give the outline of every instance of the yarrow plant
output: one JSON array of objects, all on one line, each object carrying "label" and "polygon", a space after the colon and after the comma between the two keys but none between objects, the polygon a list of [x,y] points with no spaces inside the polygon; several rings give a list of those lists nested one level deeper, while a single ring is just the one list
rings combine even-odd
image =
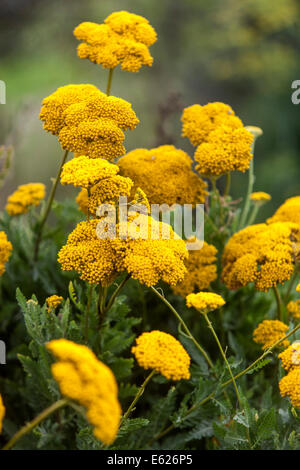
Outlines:
[{"label": "yarrow plant", "polygon": [[[78,42],[77,56],[108,70],[106,90],[99,90],[93,83],[68,84],[48,92],[41,105],[40,117],[44,130],[56,137],[63,152],[57,159],[57,174],[47,197],[43,183],[30,183],[19,186],[8,198],[0,219],[0,335],[7,346],[7,363],[0,378],[0,438],[3,449],[167,450],[218,449],[300,449],[300,321],[300,196],[290,197],[264,221],[257,221],[259,209],[271,199],[271,195],[254,187],[254,157],[256,143],[263,131],[256,126],[246,126],[229,104],[218,102],[188,104],[181,110],[182,136],[191,150],[183,151],[178,137],[176,146],[168,141],[126,151],[126,131],[139,132],[135,104],[113,95],[113,71],[138,72],[144,66],[152,66],[156,48],[149,49],[160,38],[148,19],[127,11],[111,13],[102,23],[82,22],[73,29]],[[238,200],[232,200],[231,181],[236,172],[245,173],[246,193]],[[186,204],[190,210],[192,226],[178,234],[177,220],[183,218]],[[74,188],[78,192],[62,201],[55,200],[58,184]],[[204,239],[194,231],[199,204],[203,206]],[[136,76],[124,74],[124,79],[138,80]],[[152,212],[153,205],[158,206],[157,218]]]}]

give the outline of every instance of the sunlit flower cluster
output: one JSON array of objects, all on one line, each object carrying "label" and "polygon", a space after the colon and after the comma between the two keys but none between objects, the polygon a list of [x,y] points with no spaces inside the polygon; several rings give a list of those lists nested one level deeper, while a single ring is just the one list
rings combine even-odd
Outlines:
[{"label": "sunlit flower cluster", "polygon": [[136,346],[133,346],[131,350],[135,357],[139,365],[145,369],[152,369],[158,372],[168,379],[174,380],[189,379],[190,375],[189,367],[190,365],[190,357],[178,340],[171,335],[160,331],[155,330],[150,332],[145,332],[136,339]]},{"label": "sunlit flower cluster", "polygon": [[186,303],[188,307],[193,307],[202,313],[207,313],[211,311],[215,310],[225,305],[225,300],[219,295],[215,293],[207,292],[200,292],[198,293],[192,293],[186,296]]},{"label": "sunlit flower cluster", "polygon": [[62,394],[70,399],[78,402],[86,408],[86,416],[89,421],[94,427],[94,435],[100,440],[106,444],[110,444],[115,440],[119,427],[121,415],[121,408],[118,399],[118,387],[114,376],[110,369],[103,363],[99,361],[92,351],[86,346],[77,344],[65,339],[60,339],[49,342],[47,345],[48,350],[59,360],[51,366],[52,373],[59,385]]},{"label": "sunlit flower cluster", "polygon": [[130,177],[135,183],[134,190],[140,187],[144,190],[147,195],[150,204],[167,204],[171,206],[173,204],[189,204],[204,203],[206,183],[192,170],[192,160],[185,152],[171,145],[164,145],[157,148],[151,149],[137,149],[130,152],[118,160],[118,164],[122,175]]},{"label": "sunlit flower cluster", "polygon": [[0,434],[2,431],[2,425],[5,414],[5,409],[2,398],[1,393],[0,395]]},{"label": "sunlit flower cluster", "polygon": [[297,368],[300,370],[300,343],[299,341],[295,341],[282,352],[277,356],[281,359],[281,360],[283,368],[288,372],[289,372]]},{"label": "sunlit flower cluster", "polygon": [[283,397],[288,396],[290,399],[293,406],[300,409],[300,368],[296,368],[290,372],[280,380],[279,385],[280,392]]},{"label": "sunlit flower cluster", "polygon": [[[288,326],[282,322],[278,320],[264,320],[256,328],[253,333],[253,340],[257,343],[262,345],[262,349],[266,349],[274,345],[275,343],[286,335],[288,328]],[[286,347],[290,344],[288,338],[282,342],[278,346],[282,347]]]},{"label": "sunlit flower cluster", "polygon": [[44,129],[57,136],[63,149],[93,158],[99,157],[111,160],[125,153],[125,149],[123,145],[125,130],[129,129],[133,130],[139,122],[130,104],[125,100],[104,94],[93,85],[68,85],[61,88],[43,100],[40,117],[44,124]]},{"label": "sunlit flower cluster", "polygon": [[7,203],[5,207],[9,215],[13,216],[21,214],[28,212],[30,206],[38,206],[42,200],[45,196],[45,185],[41,183],[27,183],[29,184],[20,185],[15,192],[11,194],[8,198]]},{"label": "sunlit flower cluster", "polygon": [[255,203],[262,203],[267,202],[271,200],[271,195],[267,193],[263,192],[253,192],[250,196],[251,201]]},{"label": "sunlit flower cluster", "polygon": [[144,17],[130,13],[126,11],[119,11],[111,14],[105,20],[105,24],[98,24],[90,22],[85,22],[78,25],[74,30],[74,34],[77,39],[83,42],[78,46],[77,51],[79,58],[92,60],[93,63],[100,64],[105,68],[113,69],[120,63],[123,70],[131,72],[138,72],[143,65],[152,66],[153,60],[148,48],[156,41],[157,37],[155,30]]},{"label": "sunlit flower cluster", "polygon": [[288,199],[280,206],[272,217],[267,220],[267,223],[282,222],[291,222],[295,223],[300,224],[300,196],[296,196]]},{"label": "sunlit flower cluster", "polygon": [[115,175],[119,172],[118,166],[108,162],[103,159],[91,159],[86,156],[79,156],[64,164],[61,174],[61,182],[63,185],[67,184],[71,184],[76,187],[88,188],[96,184],[103,179],[111,177]]},{"label": "sunlit flower cluster", "polygon": [[254,282],[257,289],[261,291],[266,291],[275,286],[279,283],[283,283],[289,279],[294,271],[293,246],[294,241],[299,239],[299,225],[278,222],[271,225],[262,224],[252,225],[233,235],[225,247],[222,260],[223,262],[223,269],[222,278],[226,285],[230,289],[237,289],[248,284]]},{"label": "sunlit flower cluster", "polygon": [[46,302],[48,306],[48,310],[51,311],[51,309],[54,309],[58,307],[61,303],[64,297],[56,295],[49,296],[51,297],[46,298]]},{"label": "sunlit flower cluster", "polygon": [[295,318],[298,319],[300,318],[300,299],[295,301],[290,301],[287,305],[287,310],[290,315]]},{"label": "sunlit flower cluster", "polygon": [[12,250],[12,244],[8,241],[7,236],[4,231],[0,231],[0,277],[5,271],[5,263],[9,260]]}]

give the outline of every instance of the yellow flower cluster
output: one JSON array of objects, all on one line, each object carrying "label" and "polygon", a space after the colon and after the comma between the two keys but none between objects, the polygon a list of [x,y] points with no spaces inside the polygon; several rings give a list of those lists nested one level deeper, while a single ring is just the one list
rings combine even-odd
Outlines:
[{"label": "yellow flower cluster", "polygon": [[247,285],[249,283],[254,282],[257,289],[261,291],[266,291],[273,287],[290,279],[294,269],[293,258],[293,242],[299,238],[300,227],[294,224],[277,222],[271,225],[261,224],[252,225],[233,235],[225,247],[222,260],[223,264],[223,269],[222,278],[226,285],[230,289],[237,289]]},{"label": "yellow flower cluster", "polygon": [[300,317],[300,299],[295,301],[290,301],[287,305],[287,309],[289,314],[293,317],[297,319],[299,319]]},{"label": "yellow flower cluster", "polygon": [[118,399],[118,387],[114,376],[110,369],[103,363],[99,361],[92,351],[86,346],[77,344],[65,339],[59,339],[48,342],[47,347],[59,361],[51,366],[51,370],[54,377],[58,383],[62,394],[71,399],[78,402],[86,408],[86,415],[88,420],[94,427],[94,435],[105,444],[110,444],[115,440],[119,427],[121,415],[121,408]]},{"label": "yellow flower cluster", "polygon": [[261,203],[266,202],[271,200],[271,195],[267,193],[263,192],[253,192],[250,196],[251,201],[255,203]]},{"label": "yellow flower cluster", "polygon": [[[266,349],[270,347],[280,339],[286,335],[288,328],[288,326],[282,322],[277,320],[264,320],[256,328],[253,333],[253,340],[257,343],[262,345],[262,349]],[[290,344],[288,338],[278,345],[281,347],[286,347]]]},{"label": "yellow flower cluster", "polygon": [[9,196],[7,202],[6,209],[9,215],[13,216],[21,214],[28,212],[29,207],[33,205],[37,207],[45,196],[45,185],[40,183],[29,183],[19,186],[16,191]]},{"label": "yellow flower cluster", "polygon": [[183,347],[180,342],[171,335],[157,330],[149,332],[145,332],[136,339],[136,346],[133,346],[131,350],[135,357],[139,365],[145,369],[153,369],[168,379],[171,379],[175,381],[183,379],[190,379],[190,373],[189,369],[190,363],[190,357]]},{"label": "yellow flower cluster", "polygon": [[2,431],[2,425],[5,414],[5,409],[2,398],[1,393],[0,395],[0,434]]},{"label": "yellow flower cluster", "polygon": [[194,146],[197,146],[207,141],[210,133],[220,126],[227,126],[233,129],[241,128],[243,125],[240,119],[235,114],[230,106],[220,102],[213,102],[202,106],[198,104],[193,105],[184,109],[181,119],[183,124],[182,131],[182,137],[187,137]]},{"label": "yellow flower cluster", "polygon": [[296,288],[296,290],[299,294],[300,292],[300,282],[299,282]]},{"label": "yellow flower cluster", "polygon": [[209,134],[207,141],[198,146],[195,152],[194,158],[198,163],[196,170],[202,175],[209,177],[216,177],[234,170],[243,172],[247,170],[253,155],[251,152],[251,146],[253,139],[252,134],[243,127],[234,129],[228,126],[221,125]]},{"label": "yellow flower cluster", "polygon": [[221,307],[225,304],[225,300],[219,295],[215,293],[207,292],[201,292],[197,293],[192,293],[186,296],[186,303],[188,307],[193,307],[198,310],[202,313],[207,313],[211,311],[215,310]]},{"label": "yellow flower cluster", "polygon": [[146,18],[124,11],[111,13],[105,20],[105,24],[98,24],[90,22],[85,22],[78,25],[74,30],[74,34],[77,39],[83,42],[78,46],[77,53],[79,58],[88,59],[94,63],[100,64],[105,68],[113,68],[120,64],[123,70],[131,72],[138,72],[143,65],[152,66],[153,60],[148,48],[158,39],[155,31]]},{"label": "yellow flower cluster", "polygon": [[285,370],[289,372],[297,368],[300,369],[300,342],[296,341],[289,346],[282,352],[277,356],[282,360],[282,365]]},{"label": "yellow flower cluster", "polygon": [[61,303],[63,299],[63,297],[61,296],[53,295],[47,298],[46,297],[46,302],[48,306],[48,308],[49,312],[52,308],[54,309],[58,307]]},{"label": "yellow flower cluster", "polygon": [[272,217],[267,220],[267,223],[282,222],[290,222],[300,224],[300,196],[296,196],[288,199],[280,206]]},{"label": "yellow flower cluster", "polygon": [[293,406],[300,409],[300,367],[288,373],[288,374],[280,380],[279,384],[280,392],[283,397],[288,396],[290,399]]},{"label": "yellow flower cluster", "polygon": [[107,95],[103,93],[93,85],[68,85],[61,88],[43,100],[40,117],[44,124],[44,129],[57,136],[62,148],[81,155],[85,155],[91,158],[99,157],[111,160],[125,153],[125,149],[123,145],[125,130],[129,129],[133,130],[137,125],[139,121],[131,107],[130,103],[122,99]]},{"label": "yellow flower cluster", "polygon": [[61,181],[62,185],[71,184],[76,187],[88,188],[96,184],[100,181],[106,178],[112,177],[119,172],[118,166],[108,162],[103,159],[91,159],[86,156],[80,156],[75,158],[64,164],[61,174]]},{"label": "yellow flower cluster", "polygon": [[[141,214],[137,219],[119,224],[113,238],[105,238],[107,232],[104,228],[103,238],[98,238],[96,229],[99,219],[94,219],[88,222],[80,222],[68,238],[67,244],[63,246],[58,255],[58,260],[64,270],[71,271],[75,270],[80,274],[82,279],[90,283],[96,283],[105,286],[110,285],[113,279],[120,273],[126,271],[135,279],[148,286],[155,285],[160,279],[172,286],[181,281],[186,273],[186,269],[184,265],[184,260],[188,255],[184,241],[175,235],[171,227],[166,224],[157,221],[146,215]],[[163,238],[166,234],[170,234],[170,238]]]},{"label": "yellow flower cluster", "polygon": [[202,242],[197,242],[194,237],[187,240],[187,242],[199,243],[199,249],[189,251],[189,256],[185,263],[187,270],[187,272],[182,282],[179,283],[175,286],[172,289],[175,294],[185,297],[190,293],[194,293],[196,291],[200,291],[209,288],[210,284],[217,278],[217,272],[216,259],[217,250],[213,245],[209,244],[204,241],[202,247]]},{"label": "yellow flower cluster", "polygon": [[5,264],[8,260],[10,257],[12,249],[12,245],[8,240],[6,235],[4,231],[0,231],[0,277],[5,271]]},{"label": "yellow flower cluster", "polygon": [[130,152],[118,160],[118,164],[122,175],[130,177],[134,182],[134,190],[141,186],[146,193],[150,204],[167,204],[171,206],[173,204],[190,204],[203,203],[206,195],[206,183],[196,174],[192,171],[192,161],[188,155],[183,151],[171,145],[164,145],[150,150],[144,149],[137,149]]}]

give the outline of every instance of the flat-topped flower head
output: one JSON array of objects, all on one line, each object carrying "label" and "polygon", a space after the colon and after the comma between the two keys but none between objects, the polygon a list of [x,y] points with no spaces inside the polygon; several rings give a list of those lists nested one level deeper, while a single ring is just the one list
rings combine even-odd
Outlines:
[{"label": "flat-topped flower head", "polygon": [[211,132],[221,125],[225,125],[233,129],[235,129],[243,127],[243,123],[235,114],[230,106],[221,102],[213,102],[202,106],[198,104],[190,106],[184,109],[181,119],[183,124],[182,131],[182,137],[187,137],[194,146],[197,146],[207,141]]},{"label": "flat-topped flower head", "polygon": [[287,310],[290,315],[294,318],[299,319],[300,317],[300,299],[295,301],[290,301],[287,305]]},{"label": "flat-topped flower head", "polygon": [[153,60],[148,48],[157,40],[156,32],[147,19],[141,16],[130,13],[126,11],[119,11],[111,14],[105,20],[105,24],[100,24],[89,22],[84,22],[78,25],[74,30],[74,34],[77,39],[83,42],[78,46],[77,51],[78,57],[84,59],[88,59],[94,63],[102,65],[103,67],[113,69],[120,63],[122,70],[133,72],[138,72],[143,65],[152,66]]},{"label": "flat-topped flower head", "polygon": [[188,307],[193,307],[201,313],[205,314],[209,312],[217,309],[225,305],[225,300],[219,295],[215,293],[207,292],[201,292],[197,293],[192,293],[186,296],[186,303]]},{"label": "flat-topped flower head", "polygon": [[[198,292],[209,288],[211,283],[217,279],[217,268],[216,264],[217,258],[216,259],[217,250],[214,246],[205,242],[198,241],[199,245],[199,249],[194,249],[189,252],[189,256],[185,262],[187,272],[182,282],[179,283],[175,286],[172,289],[175,294],[185,297],[190,293]],[[194,237],[187,239],[187,243],[197,243]]]},{"label": "flat-topped flower head", "polygon": [[[253,333],[253,340],[257,343],[262,345],[262,349],[266,349],[272,346],[280,339],[284,337],[287,334],[288,326],[282,322],[277,320],[264,320],[256,328]],[[282,347],[286,347],[290,344],[288,339],[283,341],[277,346]]]},{"label": "flat-topped flower head", "polygon": [[2,425],[5,414],[5,409],[2,398],[1,393],[0,396],[0,435],[2,431]]},{"label": "flat-topped flower head", "polygon": [[149,150],[140,148],[130,152],[118,160],[121,175],[131,178],[135,184],[133,191],[140,187],[145,191],[150,204],[167,204],[171,206],[173,204],[192,204],[203,203],[206,195],[206,183],[192,170],[192,161],[188,154],[172,145],[165,145]]},{"label": "flat-topped flower head", "polygon": [[64,164],[61,174],[61,181],[62,185],[71,184],[76,187],[88,188],[97,184],[98,182],[115,175],[120,171],[117,165],[110,163],[103,159],[91,159],[86,156],[80,156],[75,158]]},{"label": "flat-topped flower head", "polygon": [[253,203],[261,205],[271,200],[271,195],[267,193],[263,192],[253,192],[250,196],[250,198]]},{"label": "flat-topped flower head", "polygon": [[223,124],[210,133],[206,141],[197,147],[194,157],[197,163],[196,170],[202,175],[209,177],[217,177],[234,170],[244,172],[249,169],[249,165],[253,155],[251,149],[251,145],[253,141],[253,135],[243,127],[236,128],[234,129]]},{"label": "flat-topped flower head", "polygon": [[20,185],[15,192],[11,194],[8,198],[7,203],[5,207],[9,215],[13,216],[21,214],[28,212],[30,206],[37,206],[40,204],[41,200],[45,198],[45,185],[41,183],[27,183],[29,184]]},{"label": "flat-topped flower head", "polygon": [[296,196],[288,199],[280,206],[271,218],[267,219],[267,223],[271,224],[275,222],[290,222],[300,224],[300,196]]},{"label": "flat-topped flower head", "polygon": [[300,369],[298,368],[290,372],[280,380],[279,385],[280,392],[282,397],[289,397],[292,405],[296,408],[300,408]]},{"label": "flat-topped flower head", "polygon": [[4,231],[0,231],[0,276],[2,276],[5,271],[5,265],[6,263],[9,259],[11,255],[12,249],[12,244],[8,241],[7,236]]},{"label": "flat-topped flower head", "polygon": [[248,227],[237,233],[232,236],[225,247],[222,260],[223,266],[222,278],[228,288],[235,290],[254,282],[257,289],[261,291],[267,291],[278,284],[289,280],[294,271],[294,265],[293,244],[299,239],[300,233],[300,227],[294,224],[277,222],[271,225],[263,224],[256,224]]},{"label": "flat-topped flower head", "polygon": [[118,388],[115,377],[112,372],[105,364],[98,360],[94,353],[86,346],[77,344],[71,341],[65,339],[51,340],[46,346],[49,351],[57,358],[57,362],[51,366],[52,373],[59,386],[61,393],[72,400],[76,401],[86,409],[86,416],[88,420],[94,428],[94,435],[105,444],[111,444],[115,439],[119,428],[121,416],[121,408],[118,399]]},{"label": "flat-topped flower head", "polygon": [[112,160],[126,152],[123,143],[125,137],[124,131],[128,129],[133,130],[137,125],[139,121],[130,104],[123,99],[112,96],[108,96],[92,85],[68,85],[60,88],[51,95],[43,100],[40,118],[44,123],[44,129],[57,136],[62,148],[80,155],[85,155],[91,158],[104,158],[108,160]]},{"label": "flat-topped flower head", "polygon": [[299,294],[300,292],[300,282],[299,282],[296,288],[296,290]]},{"label": "flat-topped flower head", "polygon": [[133,346],[131,350],[135,357],[139,365],[145,369],[152,369],[158,372],[165,377],[175,381],[183,379],[190,379],[190,373],[189,369],[190,363],[190,357],[183,347],[180,342],[171,335],[157,330],[149,332],[145,332],[136,339],[136,346]]},{"label": "flat-topped flower head", "polygon": [[291,371],[295,369],[299,369],[300,371],[300,343],[299,341],[295,341],[282,352],[278,355],[278,356],[282,363],[282,367],[287,371]]},{"label": "flat-topped flower head", "polygon": [[52,309],[56,309],[61,303],[64,297],[56,295],[49,296],[51,297],[46,298],[46,302],[48,306],[48,311],[51,311]]}]

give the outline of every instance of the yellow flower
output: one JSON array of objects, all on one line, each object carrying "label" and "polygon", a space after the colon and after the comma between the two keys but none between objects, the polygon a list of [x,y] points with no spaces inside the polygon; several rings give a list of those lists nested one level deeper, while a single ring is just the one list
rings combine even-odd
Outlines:
[{"label": "yellow flower", "polygon": [[[209,288],[210,284],[217,278],[217,273],[216,258],[217,250],[214,246],[204,242],[203,243],[199,242],[199,249],[189,251],[189,256],[185,263],[187,270],[187,272],[182,282],[173,287],[172,289],[175,294],[185,297],[190,293],[194,293],[196,291],[200,291]],[[195,243],[195,237],[194,237],[187,240],[187,242],[191,242]]]},{"label": "yellow flower", "polygon": [[55,379],[58,383],[62,394],[71,399],[80,403],[86,410],[86,416],[89,421],[94,427],[94,435],[105,444],[110,444],[115,440],[119,427],[121,415],[121,408],[118,399],[118,387],[114,376],[110,369],[103,363],[99,361],[92,351],[86,346],[77,344],[71,341],[65,339],[51,340],[47,345],[47,348],[59,361],[51,366],[52,373]]},{"label": "yellow flower", "polygon": [[233,235],[225,247],[222,260],[223,264],[223,269],[222,278],[226,285],[230,289],[238,289],[245,286],[249,283],[254,282],[257,289],[261,291],[266,291],[275,286],[279,283],[283,283],[289,279],[294,272],[293,245],[294,241],[299,238],[300,227],[294,224],[286,223],[275,223],[271,225],[261,224],[252,225]]},{"label": "yellow flower", "polygon": [[80,186],[84,188],[89,188],[104,179],[116,175],[119,171],[118,166],[101,159],[91,159],[86,156],[80,156],[75,158],[64,164],[61,175],[61,182],[63,185],[67,184],[71,184],[76,187]]},{"label": "yellow flower", "polygon": [[47,298],[46,297],[46,302],[48,306],[48,311],[51,311],[52,307],[54,309],[58,307],[61,303],[63,299],[63,297],[61,296],[53,295]]},{"label": "yellow flower", "polygon": [[203,106],[196,104],[184,109],[181,119],[183,124],[182,131],[182,137],[188,137],[193,146],[197,146],[207,141],[210,133],[220,126],[225,125],[233,129],[241,128],[243,125],[240,119],[235,114],[230,106],[220,102],[213,102]]},{"label": "yellow flower", "polygon": [[198,146],[195,152],[194,158],[198,163],[196,170],[202,175],[209,177],[219,176],[234,170],[237,170],[242,172],[246,171],[249,167],[250,162],[253,156],[251,152],[251,146],[253,139],[252,134],[243,127],[232,129],[231,127],[221,125],[209,134],[207,141]]},{"label": "yellow flower", "polygon": [[192,293],[186,296],[186,303],[188,307],[193,307],[198,310],[202,313],[207,313],[211,311],[215,310],[221,307],[225,304],[225,300],[219,295],[214,293],[208,292],[200,292],[198,293]]},{"label": "yellow flower", "polygon": [[280,392],[283,397],[288,396],[290,399],[293,406],[300,409],[300,369],[298,368],[293,370],[280,380],[279,384]]},{"label": "yellow flower", "polygon": [[267,193],[263,192],[253,192],[250,196],[251,201],[255,203],[260,203],[260,204],[271,200],[271,196]]},{"label": "yellow flower", "polygon": [[137,125],[139,121],[131,107],[131,104],[124,100],[113,96],[108,96],[92,85],[68,85],[61,88],[43,100],[40,117],[44,124],[44,129],[57,136],[62,148],[74,152],[78,155],[85,155],[91,158],[104,158],[110,161],[126,152],[123,143],[125,137],[123,131],[129,129],[133,130]]},{"label": "yellow flower", "polygon": [[40,183],[30,183],[19,186],[17,190],[12,194],[8,198],[6,208],[7,212],[12,216],[22,214],[28,212],[29,207],[33,205],[37,207],[45,196],[45,185]]},{"label": "yellow flower", "polygon": [[144,17],[130,13],[126,11],[119,11],[111,14],[105,20],[105,24],[98,24],[90,22],[86,22],[82,23],[75,28],[74,34],[77,39],[83,41],[77,48],[78,57],[84,59],[86,58],[97,64],[101,64],[105,68],[113,68],[120,64],[123,70],[131,72],[138,72],[142,65],[152,66],[153,61],[148,48],[156,41],[157,37],[155,30]]},{"label": "yellow flower", "polygon": [[0,277],[5,271],[5,263],[9,260],[11,253],[12,249],[12,245],[8,240],[6,235],[4,231],[0,231]]},{"label": "yellow flower", "polygon": [[176,148],[172,145],[164,145],[150,150],[144,149],[137,149],[130,152],[118,160],[118,164],[122,175],[130,177],[134,182],[134,190],[140,187],[146,192],[150,204],[167,204],[171,206],[173,204],[190,204],[203,203],[206,195],[206,184],[192,169],[192,159],[183,151]]},{"label": "yellow flower", "polygon": [[282,352],[277,356],[281,359],[283,368],[287,371],[291,371],[297,368],[300,369],[300,343],[299,341],[295,341]]},{"label": "yellow flower", "polygon": [[295,300],[297,301],[290,301],[287,305],[287,309],[290,315],[295,318],[300,318],[300,300]]},{"label": "yellow flower", "polygon": [[300,196],[296,196],[288,199],[280,206],[272,217],[266,221],[270,224],[276,222],[290,222],[300,224]]},{"label": "yellow flower", "polygon": [[0,435],[2,431],[2,424],[5,414],[5,409],[2,398],[1,393],[0,396]]},{"label": "yellow flower", "polygon": [[179,341],[169,334],[155,330],[150,332],[145,332],[136,339],[136,346],[133,346],[131,350],[135,357],[139,365],[145,369],[152,369],[158,372],[168,379],[177,380],[186,379],[190,379],[189,365],[190,367],[190,357],[182,346]]},{"label": "yellow flower", "polygon": [[[264,320],[256,328],[253,333],[253,340],[257,343],[262,345],[262,349],[266,349],[270,347],[280,339],[286,335],[288,328],[288,326],[282,322],[277,320]],[[288,339],[279,344],[280,347],[286,347],[290,344]]]},{"label": "yellow flower", "polygon": [[300,282],[299,282],[296,288],[296,290],[299,294],[300,292]]}]

